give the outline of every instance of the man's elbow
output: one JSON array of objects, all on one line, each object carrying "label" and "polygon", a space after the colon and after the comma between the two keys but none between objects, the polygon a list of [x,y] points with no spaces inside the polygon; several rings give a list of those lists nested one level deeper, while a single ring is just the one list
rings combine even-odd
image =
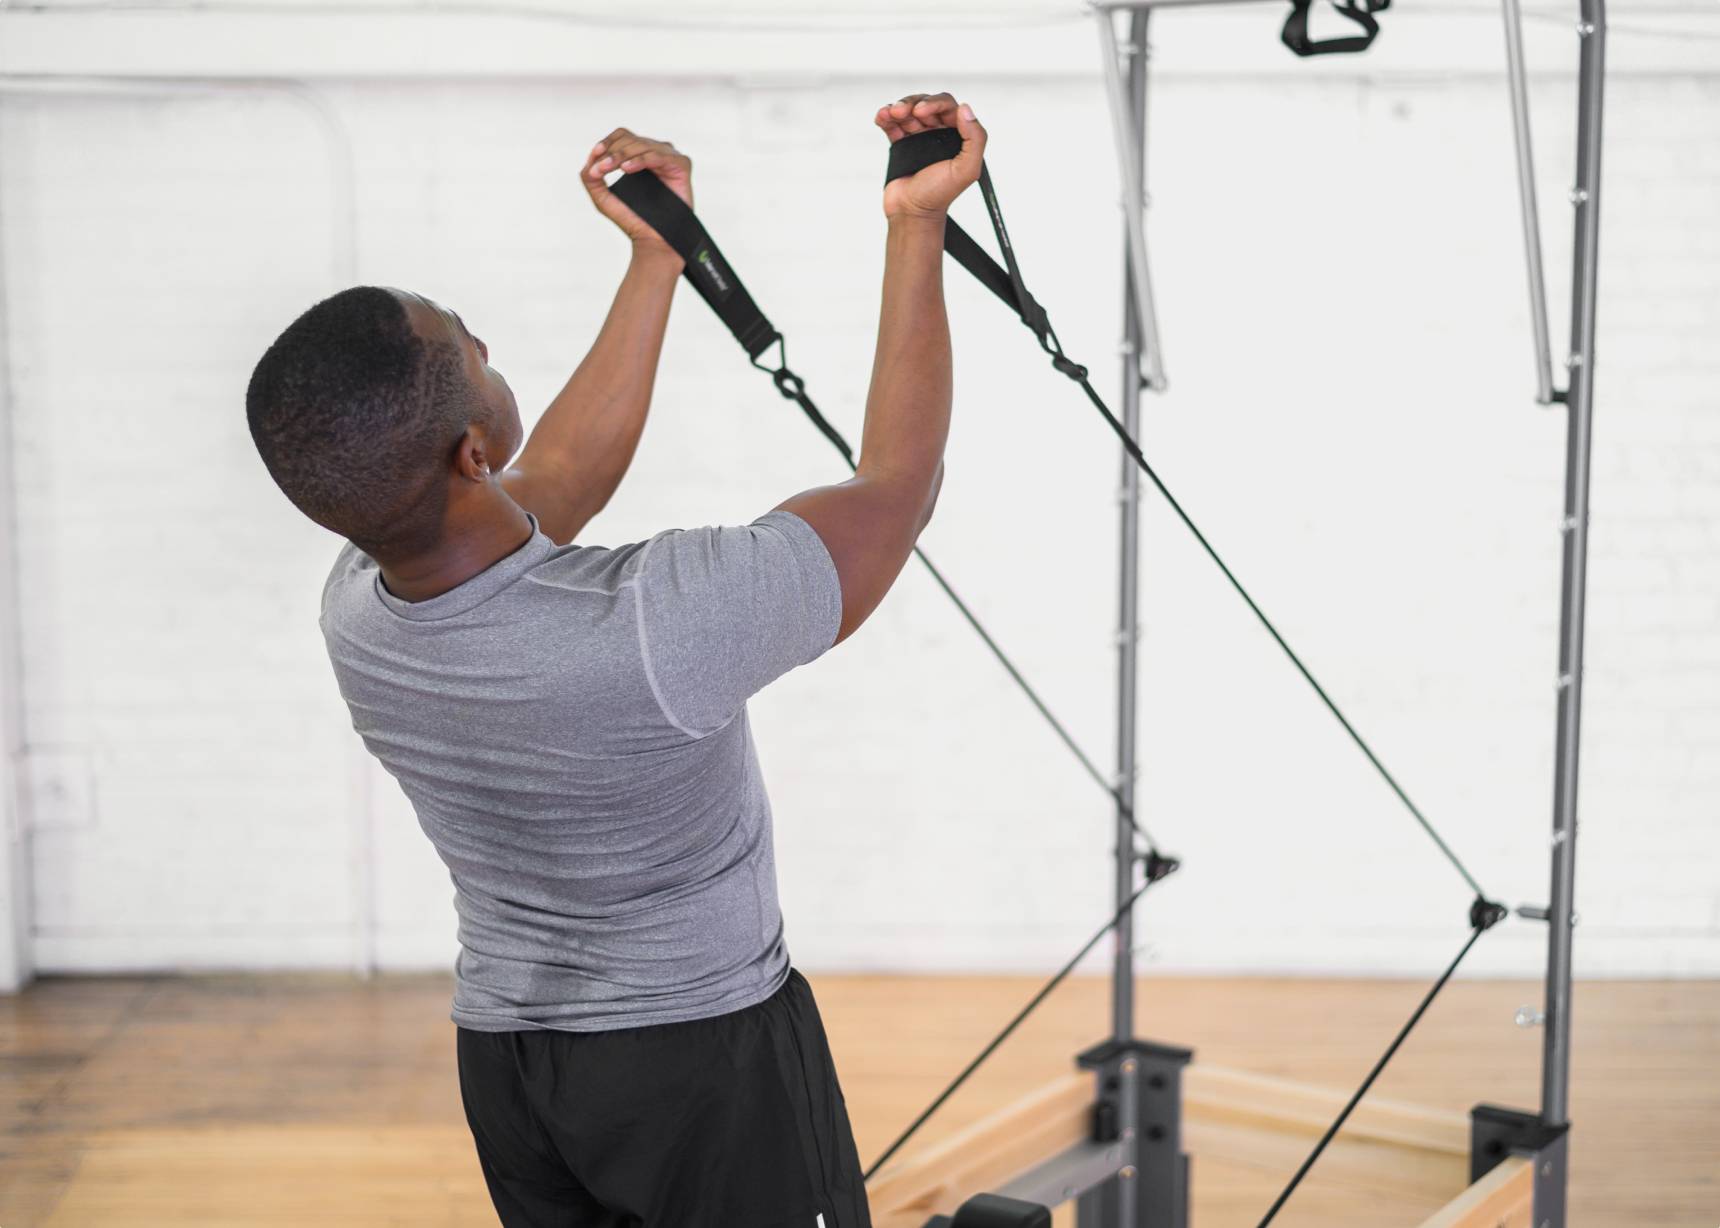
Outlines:
[{"label": "man's elbow", "polygon": [[945,474],[944,462],[940,461],[925,499],[919,521],[916,537],[929,525],[936,508],[940,496]]}]

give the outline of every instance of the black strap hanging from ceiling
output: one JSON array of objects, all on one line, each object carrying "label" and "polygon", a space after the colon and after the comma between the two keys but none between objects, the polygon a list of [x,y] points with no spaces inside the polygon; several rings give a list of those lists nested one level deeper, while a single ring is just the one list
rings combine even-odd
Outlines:
[{"label": "black strap hanging from ceiling", "polygon": [[1309,17],[1315,0],[1291,0],[1291,10],[1281,31],[1280,40],[1296,54],[1303,57],[1362,52],[1370,47],[1379,33],[1379,23],[1374,15],[1389,8],[1392,0],[1333,0],[1333,9],[1360,27],[1361,34],[1314,39],[1309,36]]}]

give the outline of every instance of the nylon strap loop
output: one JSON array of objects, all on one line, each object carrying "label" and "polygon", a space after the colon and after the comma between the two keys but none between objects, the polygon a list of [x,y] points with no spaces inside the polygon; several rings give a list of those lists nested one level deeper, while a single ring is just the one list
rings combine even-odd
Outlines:
[{"label": "nylon strap loop", "polygon": [[[1001,265],[953,219],[946,218],[944,247],[947,253],[1006,304],[1039,339],[1048,352],[1061,353],[1053,347],[1047,315],[1024,285],[987,167],[981,166],[979,184],[1005,263]],[[961,152],[962,138],[953,128],[935,128],[905,137],[891,144],[885,183],[912,175],[936,162],[954,159]]]},{"label": "nylon strap loop", "polygon": [[623,176],[609,189],[651,227],[684,259],[684,276],[721,319],[754,361],[781,338],[757,305],[691,208],[653,173],[640,170]]},{"label": "nylon strap loop", "polygon": [[[804,381],[787,366],[785,341],[763,316],[693,211],[649,170],[625,175],[610,187],[685,260],[684,274],[750,355],[751,364],[771,375],[779,394],[797,404],[810,423],[840,453],[851,470],[857,467],[853,448],[807,394]],[[1082,747],[923,549],[916,545],[914,553],[933,580],[1090,779],[1104,791],[1149,850],[1156,853],[1156,845],[1116,787]],[[981,260],[995,270],[995,289],[1012,306],[1008,275],[969,239],[975,263],[966,265],[980,277]],[[954,153],[936,154],[933,143],[915,142],[907,156],[925,157],[924,166]],[[781,348],[775,367],[759,360],[774,343]],[[710,266],[721,272],[724,285],[719,287],[708,274]],[[709,253],[711,261],[700,260],[700,253]]]},{"label": "nylon strap loop", "polygon": [[1281,31],[1280,40],[1299,57],[1363,52],[1369,48],[1379,33],[1379,24],[1373,14],[1390,8],[1390,0],[1334,0],[1333,9],[1363,29],[1363,34],[1333,37],[1319,40],[1311,39],[1308,33],[1308,23],[1313,0],[1291,0],[1292,8]]}]

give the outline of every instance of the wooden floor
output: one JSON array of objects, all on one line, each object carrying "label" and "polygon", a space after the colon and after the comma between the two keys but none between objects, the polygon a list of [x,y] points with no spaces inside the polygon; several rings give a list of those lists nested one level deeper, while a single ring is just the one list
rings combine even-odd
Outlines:
[{"label": "wooden floor", "polygon": [[[373,980],[298,976],[47,981],[0,1003],[0,1223],[4,1228],[169,1225],[494,1225],[458,1108],[446,979],[421,977]],[[1716,1228],[1720,1223],[1720,983],[1599,983],[1580,986],[1576,1007],[1572,1223],[1579,1228]],[[1422,985],[1375,981],[1153,979],[1140,987],[1144,1033],[1194,1047],[1204,1062],[1348,1088],[1355,1084],[1422,992]],[[814,977],[863,1157],[869,1159],[1034,988],[1020,979]],[[1480,1100],[1530,1107],[1536,1100],[1540,1034],[1512,1026],[1514,1008],[1536,997],[1532,986],[1476,981],[1452,985],[1383,1079],[1376,1094],[1461,1110]],[[1072,1053],[1097,1038],[1107,1014],[1105,984],[1079,980],[1064,987],[926,1133],[930,1141],[1066,1071]],[[1416,1225],[1432,1209],[1319,1180],[1319,1169],[1276,1222],[1280,1226]],[[1253,1226],[1285,1175],[1195,1162],[1195,1224],[1200,1228]]]}]

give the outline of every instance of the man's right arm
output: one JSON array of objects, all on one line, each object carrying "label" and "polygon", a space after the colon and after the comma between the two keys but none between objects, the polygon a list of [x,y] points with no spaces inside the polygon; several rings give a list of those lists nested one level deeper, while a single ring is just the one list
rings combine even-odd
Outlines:
[{"label": "man's right arm", "polygon": [[878,338],[856,475],[846,483],[805,491],[779,506],[801,517],[817,532],[835,564],[843,597],[838,642],[853,632],[881,602],[905,564],[931,514],[941,484],[952,397],[950,340],[942,290],[942,261],[945,214],[950,203],[979,176],[986,136],[969,108],[942,94],[912,96],[881,110],[876,120],[893,140],[934,127],[956,127],[964,140],[959,156],[887,185],[885,195],[888,235]]}]

